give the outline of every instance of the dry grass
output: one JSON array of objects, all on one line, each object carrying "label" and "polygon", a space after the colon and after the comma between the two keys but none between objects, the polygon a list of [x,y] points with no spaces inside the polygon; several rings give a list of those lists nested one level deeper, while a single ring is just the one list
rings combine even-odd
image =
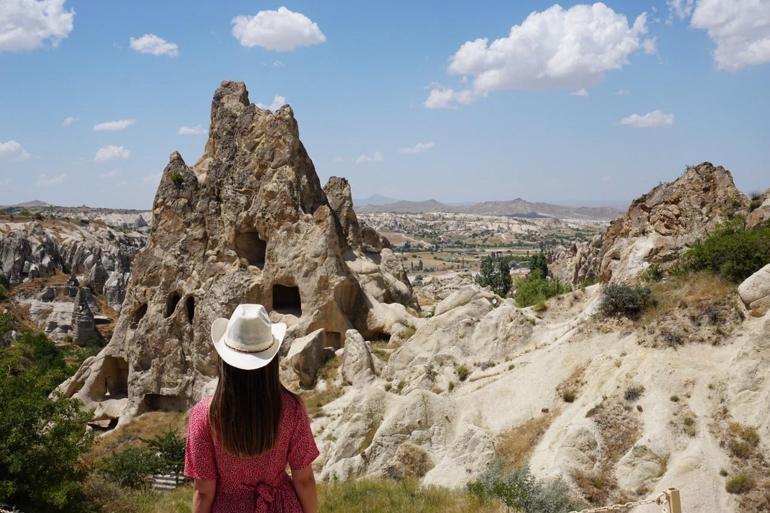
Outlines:
[{"label": "dry grass", "polygon": [[652,294],[657,304],[647,312],[643,319],[648,320],[652,316],[670,313],[678,309],[690,307],[700,309],[723,304],[726,298],[733,296],[735,292],[735,285],[720,277],[710,273],[701,272],[678,276],[674,276],[651,285]]},{"label": "dry grass", "polygon": [[192,509],[192,489],[191,485],[182,486],[171,492],[159,492],[148,489],[144,490],[135,490],[123,488],[97,477],[91,476],[83,484],[83,488],[92,509],[106,513],[190,513]]},{"label": "dry grass", "polygon": [[97,438],[84,459],[88,462],[94,462],[110,454],[130,446],[139,446],[142,439],[149,439],[161,434],[168,430],[173,430],[186,437],[187,412],[162,412],[158,411],[143,414],[137,417],[127,425],[119,427]]},{"label": "dry grass", "polygon": [[504,463],[513,467],[518,467],[526,464],[537,443],[547,430],[556,416],[557,411],[549,411],[527,421],[522,424],[500,434],[497,438],[495,448],[498,456]]},{"label": "dry grass", "polygon": [[336,356],[324,364],[318,371],[318,379],[325,381],[325,388],[322,390],[315,389],[307,391],[300,390],[298,394],[302,397],[309,415],[314,418],[323,415],[323,406],[333,401],[342,395],[342,387],[338,384],[339,371],[342,361],[341,357]]}]

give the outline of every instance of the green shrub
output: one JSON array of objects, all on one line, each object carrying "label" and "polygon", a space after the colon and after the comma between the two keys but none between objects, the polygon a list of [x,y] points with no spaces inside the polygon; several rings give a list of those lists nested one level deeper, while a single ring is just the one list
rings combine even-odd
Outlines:
[{"label": "green shrub", "polygon": [[157,470],[162,473],[173,475],[178,480],[184,468],[185,450],[185,439],[176,432],[172,430],[168,430],[147,441],[147,446],[154,451],[157,459]]},{"label": "green shrub", "polygon": [[747,492],[753,489],[755,483],[753,479],[749,476],[743,473],[741,473],[728,480],[726,483],[726,492],[734,494],[742,494]]},{"label": "green shrub", "polygon": [[610,284],[605,287],[600,306],[601,313],[605,316],[627,317],[635,320],[651,302],[651,291],[648,287],[632,286],[621,284]]},{"label": "green shrub", "polygon": [[467,378],[470,372],[468,368],[463,364],[460,365],[456,367],[456,369],[457,374],[460,381],[465,381]]},{"label": "green shrub", "polygon": [[677,266],[680,271],[707,271],[715,273],[732,282],[739,283],[770,262],[770,223],[759,225],[748,230],[744,229],[742,219],[735,219],[719,228],[712,235],[696,244],[682,256]]},{"label": "green shrub", "polygon": [[44,336],[25,332],[19,340],[7,347],[0,347],[0,462],[0,503],[12,504],[24,511],[68,512],[79,511],[82,498],[80,483],[86,473],[78,459],[89,447],[91,439],[85,428],[90,415],[81,411],[79,402],[49,395],[66,376],[66,365],[60,350]]},{"label": "green shrub", "polygon": [[99,470],[107,479],[120,486],[131,488],[141,488],[148,485],[148,478],[159,470],[159,462],[154,451],[147,447],[129,447],[119,452],[114,453],[99,462]]},{"label": "green shrub", "polygon": [[173,185],[179,186],[183,183],[184,179],[184,178],[183,174],[179,171],[178,170],[174,170],[170,175],[171,181],[175,184]]},{"label": "green shrub", "polygon": [[495,498],[499,500],[510,510],[526,513],[565,513],[577,507],[569,492],[569,488],[561,479],[545,483],[537,481],[527,466],[506,471],[501,462],[496,462],[476,481],[470,482],[467,486],[468,492],[480,498]]},{"label": "green shrub", "polygon": [[0,286],[0,301],[7,299],[7,289],[1,283]]},{"label": "green shrub", "polygon": [[523,307],[541,304],[535,311],[544,311],[545,301],[551,297],[572,291],[571,287],[557,279],[548,279],[541,276],[538,272],[531,273],[525,278],[516,280],[516,292],[515,296],[518,306]]},{"label": "green shrub", "polygon": [[570,403],[574,402],[576,398],[576,394],[574,390],[570,389],[565,389],[562,394],[562,398],[565,402]]},{"label": "green shrub", "polygon": [[658,264],[653,263],[642,272],[639,277],[642,282],[647,283],[654,283],[662,280],[664,273]]}]

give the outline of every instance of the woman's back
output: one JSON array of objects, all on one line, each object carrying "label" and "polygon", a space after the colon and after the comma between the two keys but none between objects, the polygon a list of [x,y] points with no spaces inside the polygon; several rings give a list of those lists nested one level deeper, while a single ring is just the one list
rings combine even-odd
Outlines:
[{"label": "woman's back", "polygon": [[314,441],[305,409],[300,399],[284,389],[282,395],[282,409],[279,428],[272,448],[258,456],[243,458],[224,451],[221,442],[212,432],[209,417],[210,398],[206,398],[197,403],[190,411],[185,459],[185,475],[195,479],[216,481],[216,494],[212,512],[218,513],[250,511],[284,513],[302,513],[302,508],[286,471],[287,465],[294,471],[307,467],[319,454]]}]

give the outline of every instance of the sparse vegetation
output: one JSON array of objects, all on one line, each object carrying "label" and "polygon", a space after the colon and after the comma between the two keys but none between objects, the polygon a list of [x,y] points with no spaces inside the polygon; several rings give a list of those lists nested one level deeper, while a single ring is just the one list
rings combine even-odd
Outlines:
[{"label": "sparse vegetation", "polygon": [[181,185],[184,181],[184,177],[182,173],[178,170],[174,170],[170,175],[171,180],[177,187]]},{"label": "sparse vegetation", "polygon": [[494,254],[485,256],[481,260],[480,271],[476,278],[476,282],[482,286],[487,286],[491,288],[493,292],[502,297],[505,297],[511,289],[512,283],[510,272],[510,262],[506,257]]},{"label": "sparse vegetation", "polygon": [[770,223],[765,223],[747,230],[743,226],[743,219],[735,218],[721,227],[706,239],[697,243],[681,257],[677,267],[678,272],[691,271],[707,271],[718,275],[734,283],[739,283],[764,266],[770,259]]},{"label": "sparse vegetation", "polygon": [[567,389],[562,392],[562,398],[565,402],[570,403],[574,402],[576,398],[576,392],[571,389]]},{"label": "sparse vegetation", "polygon": [[323,406],[336,399],[341,395],[342,389],[336,379],[339,373],[339,368],[342,362],[340,356],[336,356],[324,364],[319,370],[317,375],[320,380],[324,380],[325,384],[325,388],[321,389],[317,387],[309,391],[300,393],[309,415],[312,417],[319,417],[323,415]]},{"label": "sparse vegetation", "polygon": [[743,494],[748,492],[754,488],[755,484],[753,479],[746,474],[741,473],[727,480],[725,487],[727,492],[733,494]]},{"label": "sparse vegetation", "polygon": [[624,400],[632,402],[638,400],[642,396],[645,391],[645,387],[641,385],[632,385],[627,388],[624,393]]},{"label": "sparse vegetation", "polygon": [[459,364],[461,365],[456,366],[455,370],[456,370],[458,377],[459,381],[465,381],[467,378],[470,372],[468,368],[463,364]]},{"label": "sparse vegetation", "polygon": [[600,310],[603,315],[609,317],[627,317],[633,319],[638,318],[644,310],[651,302],[651,290],[647,287],[624,285],[626,284],[611,284],[604,287]]},{"label": "sparse vegetation", "polygon": [[537,443],[551,424],[555,416],[555,412],[546,411],[541,415],[530,419],[516,427],[502,433],[498,437],[495,446],[496,451],[498,455],[505,464],[516,466],[522,466],[527,464],[530,455]]},{"label": "sparse vegetation", "polygon": [[3,284],[0,284],[0,301],[2,301],[6,300],[8,296],[7,294],[8,292],[6,288]]},{"label": "sparse vegetation", "polygon": [[545,301],[551,297],[566,293],[572,290],[570,286],[557,279],[549,279],[542,276],[537,272],[533,271],[525,278],[516,280],[515,285],[516,292],[515,296],[518,306],[523,307],[535,305],[535,310],[539,312],[546,310]]},{"label": "sparse vegetation", "polygon": [[576,501],[571,497],[568,485],[559,479],[544,483],[535,479],[528,467],[521,467],[506,471],[501,462],[496,462],[477,480],[468,484],[468,489],[471,494],[482,500],[496,499],[503,503],[510,511],[518,511],[524,513],[565,513],[576,508]]}]

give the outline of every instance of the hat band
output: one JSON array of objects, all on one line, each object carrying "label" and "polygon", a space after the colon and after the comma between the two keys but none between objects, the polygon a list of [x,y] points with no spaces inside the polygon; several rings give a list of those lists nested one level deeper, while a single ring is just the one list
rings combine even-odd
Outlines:
[{"label": "hat band", "polygon": [[225,336],[223,339],[224,344],[229,348],[235,351],[248,354],[253,353],[257,353],[266,351],[273,347],[276,342],[275,336],[271,336],[271,340],[269,344],[265,346],[264,345],[258,346],[247,345],[241,344],[237,342],[231,341]]}]

